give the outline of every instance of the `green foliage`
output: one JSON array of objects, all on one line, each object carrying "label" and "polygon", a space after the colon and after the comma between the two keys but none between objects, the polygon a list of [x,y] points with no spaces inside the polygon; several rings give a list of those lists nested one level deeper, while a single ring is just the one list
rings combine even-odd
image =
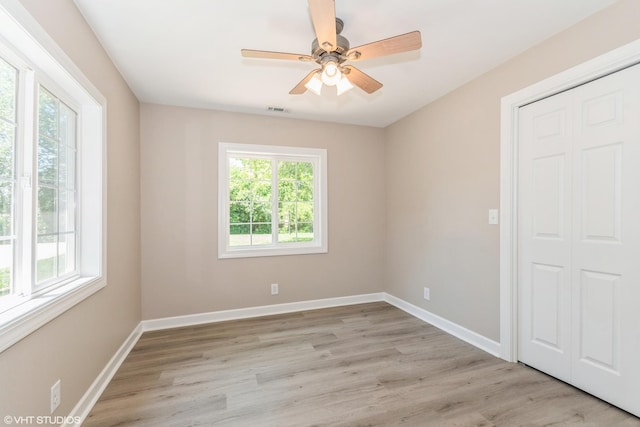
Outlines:
[{"label": "green foliage", "polygon": [[0,117],[10,122],[15,122],[15,108],[17,88],[17,70],[0,58]]},{"label": "green foliage", "polygon": [[[15,133],[16,109],[15,109],[17,85],[17,70],[9,65],[4,60],[0,59],[0,236],[10,236],[12,232],[13,195],[14,161]],[[0,282],[0,294],[3,287],[3,282]]]},{"label": "green foliage", "polygon": [[[272,165],[271,160],[252,158],[231,158],[229,168],[230,173],[229,204],[231,244],[244,245],[256,244],[256,240],[262,244],[271,241],[265,238],[256,239],[250,236],[271,235],[273,230],[272,207]],[[278,242],[308,241],[313,239],[313,166],[310,162],[287,161],[277,161]],[[239,236],[250,234],[249,238],[243,238]]]},{"label": "green foliage", "polygon": [[9,266],[4,268],[0,268],[0,296],[6,295],[10,293],[11,281],[11,270]]}]

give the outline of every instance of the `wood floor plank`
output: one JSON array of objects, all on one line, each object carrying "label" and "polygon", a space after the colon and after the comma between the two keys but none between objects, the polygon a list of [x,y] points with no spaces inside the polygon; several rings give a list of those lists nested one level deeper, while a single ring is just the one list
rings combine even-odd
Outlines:
[{"label": "wood floor plank", "polygon": [[184,427],[191,426],[290,427],[311,426],[431,426],[456,427],[479,426],[556,426],[640,427],[639,419],[566,384],[525,366],[504,362],[385,303],[370,303],[144,333],[84,422],[87,427],[142,426]]}]

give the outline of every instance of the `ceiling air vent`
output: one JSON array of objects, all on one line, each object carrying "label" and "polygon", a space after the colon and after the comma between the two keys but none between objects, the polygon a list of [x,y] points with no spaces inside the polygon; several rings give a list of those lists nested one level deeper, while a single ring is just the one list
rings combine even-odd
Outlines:
[{"label": "ceiling air vent", "polygon": [[281,113],[287,113],[291,112],[283,107],[269,106],[265,109],[270,112]]}]

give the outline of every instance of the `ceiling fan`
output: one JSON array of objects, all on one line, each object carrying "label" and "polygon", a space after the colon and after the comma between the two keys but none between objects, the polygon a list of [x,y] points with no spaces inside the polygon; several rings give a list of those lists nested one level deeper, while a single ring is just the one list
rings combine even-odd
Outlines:
[{"label": "ceiling fan", "polygon": [[302,94],[308,89],[320,96],[323,85],[336,86],[338,95],[350,90],[355,85],[370,94],[381,88],[383,84],[351,65],[342,65],[347,61],[358,61],[420,49],[422,45],[420,31],[415,31],[351,48],[347,39],[340,35],[344,26],[343,21],[335,16],[335,0],[308,0],[311,17],[316,37],[312,44],[311,55],[245,49],[241,50],[242,56],[249,58],[256,58],[290,60],[309,62],[315,62],[322,67],[312,71],[290,91],[290,94]]}]

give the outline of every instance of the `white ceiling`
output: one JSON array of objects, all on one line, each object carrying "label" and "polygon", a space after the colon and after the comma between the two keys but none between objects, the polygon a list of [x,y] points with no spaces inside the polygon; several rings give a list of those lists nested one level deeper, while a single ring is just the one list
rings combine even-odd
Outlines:
[{"label": "white ceiling", "polygon": [[[306,0],[74,0],[139,100],[143,102],[233,111],[384,127],[429,103],[523,51],[617,0],[336,0],[336,14],[346,23],[342,35],[348,39],[352,47],[415,30],[422,31],[422,50],[354,63],[358,68],[384,84],[383,88],[370,96],[358,88],[338,97],[334,88],[324,88],[321,98],[308,91],[301,96],[287,93],[317,64],[277,60],[251,59],[241,57],[240,48],[309,54],[314,35]],[[269,106],[285,108],[287,113],[271,113],[265,110]]]}]

